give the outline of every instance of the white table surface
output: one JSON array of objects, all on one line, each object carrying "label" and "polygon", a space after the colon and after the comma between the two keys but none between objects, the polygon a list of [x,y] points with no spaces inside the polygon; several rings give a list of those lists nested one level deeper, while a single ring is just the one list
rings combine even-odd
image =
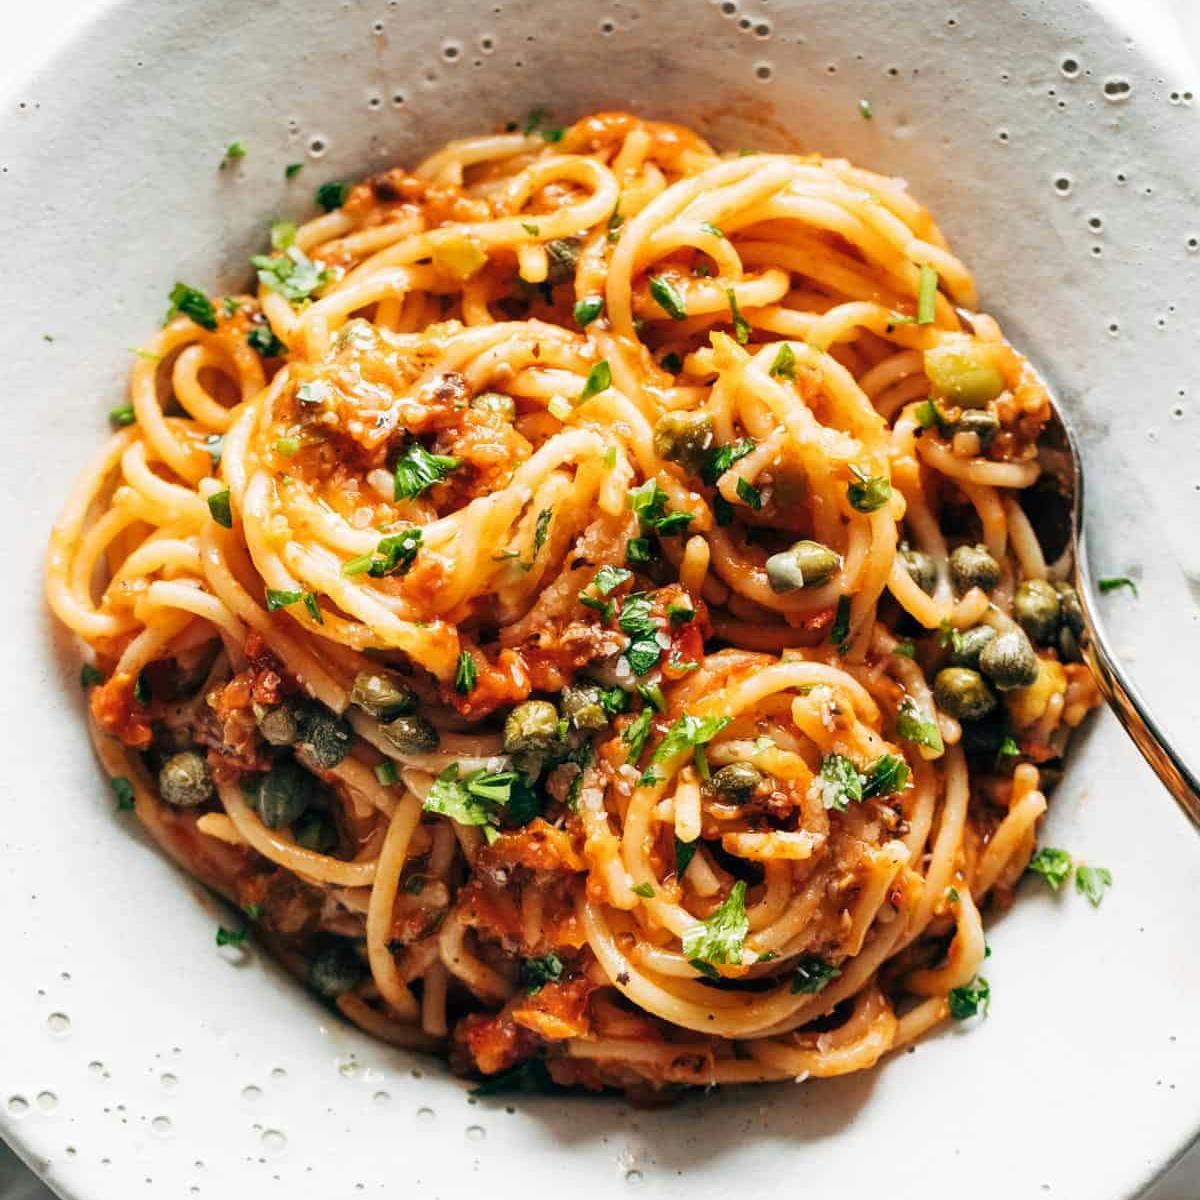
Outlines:
[{"label": "white table surface", "polygon": [[[25,0],[0,0],[0,92],[34,70],[50,52],[111,0],[40,0],[34,5]],[[1200,84],[1200,0],[1091,0],[1154,54]],[[1145,1194],[1140,1200],[1198,1200],[1200,1196],[1200,1142],[1170,1172]],[[0,1200],[54,1200],[51,1192],[41,1185],[0,1141]],[[876,0],[857,0],[860,5],[874,4]],[[963,0],[967,3],[985,3],[989,0]]]}]

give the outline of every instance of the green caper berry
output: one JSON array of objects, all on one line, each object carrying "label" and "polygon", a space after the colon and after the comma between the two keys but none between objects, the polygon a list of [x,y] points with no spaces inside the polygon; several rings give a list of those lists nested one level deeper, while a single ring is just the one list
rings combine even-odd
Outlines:
[{"label": "green caper berry", "polygon": [[722,767],[712,774],[707,787],[713,794],[731,803],[745,803],[751,800],[764,782],[764,776],[753,764],[746,762],[734,762]]},{"label": "green caper berry", "polygon": [[1055,587],[1060,603],[1060,616],[1063,623],[1076,637],[1083,632],[1084,625],[1084,616],[1081,603],[1077,591],[1072,585],[1065,583],[1057,583]]},{"label": "green caper berry", "polygon": [[982,545],[973,546],[963,545],[956,548],[951,555],[949,562],[952,581],[957,592],[963,594],[975,587],[989,593],[996,587],[1000,577],[1000,566]]},{"label": "green caper berry", "polygon": [[310,984],[317,993],[328,999],[334,999],[355,987],[365,976],[364,967],[350,940],[332,935],[322,935],[315,940],[308,967],[308,977]]},{"label": "green caper berry", "polygon": [[415,714],[408,714],[399,717],[389,723],[380,726],[380,733],[402,754],[418,755],[430,752],[438,746],[440,737],[437,731],[427,719]]},{"label": "green caper berry", "polygon": [[511,423],[516,418],[516,405],[512,397],[499,392],[489,391],[477,395],[471,402],[470,406],[472,410],[496,417],[505,422]]},{"label": "green caper berry", "polygon": [[262,713],[258,721],[259,732],[268,743],[275,746],[286,746],[295,744],[300,738],[300,723],[295,709],[290,705],[285,703]]},{"label": "green caper berry", "polygon": [[937,579],[937,572],[934,559],[924,552],[903,547],[900,552],[901,563],[918,587],[927,594],[932,595],[936,587]]},{"label": "green caper berry", "polygon": [[979,625],[962,632],[958,640],[957,649],[953,650],[950,657],[951,665],[978,669],[981,653],[996,637],[996,631],[989,625]]},{"label": "green caper berry", "polygon": [[257,793],[257,808],[261,821],[269,828],[276,829],[291,825],[305,810],[313,798],[315,787],[313,777],[290,757],[282,759],[260,780]]},{"label": "green caper berry", "polygon": [[305,717],[301,724],[301,743],[318,765],[327,769],[337,766],[346,756],[350,749],[352,738],[350,727],[346,720],[319,706]]},{"label": "green caper berry", "polygon": [[1025,633],[1018,629],[1010,629],[1000,634],[985,647],[979,657],[979,668],[997,688],[1004,691],[1031,685],[1038,677],[1038,659]]},{"label": "green caper berry", "polygon": [[369,670],[361,672],[355,677],[350,695],[350,702],[362,708],[371,716],[385,720],[413,712],[417,706],[416,696],[395,673],[382,670]]},{"label": "green caper berry", "polygon": [[544,247],[547,258],[547,282],[552,285],[562,284],[574,278],[582,242],[578,237],[565,237],[548,241]]},{"label": "green caper berry", "polygon": [[972,433],[977,436],[981,445],[985,447],[992,441],[999,429],[1000,423],[996,415],[985,409],[965,409],[953,426],[953,433]]},{"label": "green caper berry", "polygon": [[714,443],[713,426],[711,418],[706,412],[674,411],[665,414],[656,422],[653,441],[655,452],[662,458],[677,462],[692,472],[698,471],[703,464],[706,455]]},{"label": "green caper berry", "polygon": [[1029,636],[1038,644],[1048,644],[1053,638],[1057,630],[1061,606],[1058,593],[1048,581],[1037,579],[1022,581],[1017,589],[1013,601],[1013,616]]},{"label": "green caper berry", "polygon": [[599,688],[592,684],[583,683],[567,685],[561,693],[561,703],[563,712],[574,728],[587,731],[600,730],[608,725],[608,716],[603,706]]},{"label": "green caper berry", "polygon": [[934,696],[938,707],[953,717],[964,720],[976,720],[985,716],[996,707],[997,700],[979,673],[966,668],[950,667],[940,670],[935,679]]},{"label": "green caper berry", "polygon": [[214,791],[212,779],[205,759],[195,751],[188,750],[173,755],[165,761],[159,773],[158,782],[160,796],[168,804],[174,807],[194,807],[210,799]]},{"label": "green caper berry", "polygon": [[773,592],[783,593],[825,583],[842,565],[842,556],[820,543],[808,539],[796,543],[787,550],[768,557],[765,567],[768,582]]},{"label": "green caper berry", "polygon": [[547,751],[558,741],[558,713],[554,705],[546,701],[532,700],[521,703],[512,710],[505,721],[503,740],[504,752],[508,754],[529,751],[540,753]]}]

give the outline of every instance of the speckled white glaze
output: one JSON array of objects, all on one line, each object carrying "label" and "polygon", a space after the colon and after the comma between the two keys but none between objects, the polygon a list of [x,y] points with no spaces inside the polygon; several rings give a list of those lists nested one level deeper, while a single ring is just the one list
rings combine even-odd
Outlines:
[{"label": "speckled white glaze", "polygon": [[[1099,573],[1133,573],[1142,591],[1108,596],[1104,610],[1136,675],[1183,744],[1198,749],[1195,581],[1200,581],[1197,342],[1200,319],[1200,189],[1195,81],[1149,63],[1125,36],[1076,0],[906,0],[848,5],[840,0],[603,0],[591,2],[356,0],[352,3],[141,0],[111,5],[0,111],[0,194],[9,300],[0,334],[7,411],[0,474],[7,584],[0,592],[0,725],[7,743],[0,786],[0,1130],[62,1195],[81,1198],[408,1195],[425,1197],[635,1194],[929,1198],[1130,1197],[1189,1141],[1200,1121],[1200,973],[1194,918],[1200,910],[1200,845],[1107,716],[1082,737],[1054,803],[1046,838],[1114,871],[1115,885],[1101,909],[1030,886],[990,933],[993,1010],[988,1021],[946,1031],[867,1076],[711,1094],[663,1112],[635,1112],[617,1100],[519,1097],[475,1102],[439,1063],[387,1050],[334,1020],[257,952],[217,951],[218,905],[149,848],[128,818],[116,814],[83,732],[75,659],[42,610],[39,574],[45,535],[71,478],[100,440],[135,346],[177,277],[216,289],[238,283],[272,216],[306,216],[317,181],[362,173],[546,104],[562,119],[596,107],[628,107],[697,124],[726,147],[801,145],[907,177],[978,275],[985,304],[1056,383],[1085,436],[1091,541]],[[240,136],[250,151],[234,168],[218,170],[224,144]],[[290,184],[283,166],[307,164]]]}]

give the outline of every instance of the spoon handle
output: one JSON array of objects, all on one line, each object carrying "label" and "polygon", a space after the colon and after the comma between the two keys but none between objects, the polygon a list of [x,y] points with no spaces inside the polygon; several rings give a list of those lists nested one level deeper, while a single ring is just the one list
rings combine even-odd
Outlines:
[{"label": "spoon handle", "polygon": [[1119,665],[1101,627],[1092,614],[1090,580],[1079,578],[1077,589],[1083,601],[1085,620],[1085,635],[1081,649],[1100,690],[1119,721],[1144,758],[1195,826],[1200,830],[1200,781],[1172,748],[1139,692]]}]

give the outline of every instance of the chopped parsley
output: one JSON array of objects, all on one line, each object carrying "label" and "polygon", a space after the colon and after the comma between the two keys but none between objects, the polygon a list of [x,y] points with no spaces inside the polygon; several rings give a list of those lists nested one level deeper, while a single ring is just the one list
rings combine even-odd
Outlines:
[{"label": "chopped parsley", "polygon": [[683,955],[695,966],[696,962],[706,963],[741,964],[744,940],[749,930],[749,923],[745,906],[746,882],[738,879],[726,898],[709,917],[686,930],[681,938]]},{"label": "chopped parsley", "polygon": [[246,338],[247,344],[265,358],[283,356],[287,351],[287,347],[275,334],[269,324],[265,323],[256,326],[249,331]]},{"label": "chopped parsley", "polygon": [[1052,847],[1041,847],[1030,859],[1027,870],[1032,873],[1040,876],[1053,891],[1058,891],[1071,875],[1073,868],[1072,857],[1067,851]]},{"label": "chopped parsley", "polygon": [[[658,486],[657,480],[653,478],[628,493],[628,506],[637,516],[643,533],[652,530],[662,536],[668,536],[681,532],[693,521],[693,514],[667,510],[668,494]],[[631,553],[629,561],[646,561],[643,559],[635,559]]]},{"label": "chopped parsley", "polygon": [[315,195],[316,203],[326,212],[330,212],[342,206],[346,199],[352,185],[345,181],[334,180],[323,183],[316,188]]},{"label": "chopped parsley", "polygon": [[300,591],[284,590],[267,588],[265,594],[267,611],[271,612],[300,602],[303,598],[304,593]]},{"label": "chopped parsley", "polygon": [[937,271],[927,264],[923,264],[920,269],[919,283],[918,287],[916,320],[917,324],[932,324],[935,319],[939,279]]},{"label": "chopped parsley", "polygon": [[206,501],[213,520],[219,525],[227,529],[231,528],[233,524],[229,489],[226,488],[210,495]]},{"label": "chopped parsley", "polygon": [[128,811],[135,808],[135,794],[132,784],[125,776],[110,777],[110,784],[116,800],[116,807],[118,811]]},{"label": "chopped parsley", "polygon": [[529,1093],[550,1093],[557,1090],[543,1059],[539,1055],[528,1059],[509,1069],[486,1076],[478,1085],[471,1089],[469,1094],[473,1097],[483,1097],[515,1091]]},{"label": "chopped parsley", "polygon": [[986,1016],[990,1003],[990,986],[985,978],[977,976],[967,985],[952,989],[948,995],[950,1014],[956,1020],[965,1020],[977,1015]]},{"label": "chopped parsley", "polygon": [[663,356],[659,365],[665,370],[677,375],[682,369],[682,359],[678,353],[673,351]]},{"label": "chopped parsley", "polygon": [[841,975],[840,969],[815,955],[804,955],[796,963],[790,988],[791,994],[818,994],[835,978]]},{"label": "chopped parsley", "polygon": [[632,765],[637,763],[641,756],[650,733],[653,716],[653,711],[650,707],[646,707],[626,726],[621,735],[622,742],[628,747],[627,762]]},{"label": "chopped parsley", "polygon": [[272,248],[281,251],[285,250],[294,244],[298,227],[293,222],[281,220],[271,224],[269,236]]},{"label": "chopped parsley", "polygon": [[544,125],[546,110],[542,107],[538,107],[530,113],[523,131],[526,136],[538,135],[547,142],[556,143],[562,140],[565,130],[561,127],[549,127]]},{"label": "chopped parsley", "polygon": [[275,255],[256,255],[251,258],[251,263],[256,269],[260,283],[282,296],[293,304],[309,298],[329,281],[329,271],[313,262],[298,246],[292,245],[285,252]]},{"label": "chopped parsley", "polygon": [[845,652],[850,630],[850,610],[851,604],[849,595],[841,595],[838,600],[835,613],[835,618],[830,633],[831,640],[839,654]]},{"label": "chopped parsley", "polygon": [[686,319],[688,315],[682,299],[678,291],[664,276],[652,276],[649,281],[649,291],[651,296],[662,310],[674,320],[681,321]]},{"label": "chopped parsley", "polygon": [[605,302],[602,296],[590,296],[577,301],[574,307],[574,317],[577,324],[582,328],[599,318],[603,311]]},{"label": "chopped parsley", "polygon": [[599,569],[591,584],[601,595],[607,596],[619,586],[632,578],[632,572],[625,568],[609,565],[605,565]]},{"label": "chopped parsley", "polygon": [[1112,885],[1113,879],[1111,872],[1107,868],[1078,865],[1075,870],[1075,886],[1078,893],[1085,896],[1094,907],[1099,906],[1103,898],[1105,890]]},{"label": "chopped parsley", "polygon": [[303,169],[304,163],[290,163],[285,168],[285,178],[291,180]]},{"label": "chopped parsley", "polygon": [[1098,579],[1098,586],[1100,591],[1105,594],[1123,588],[1129,588],[1137,598],[1139,591],[1134,580],[1125,576],[1116,577],[1106,577]]},{"label": "chopped parsley", "polygon": [[869,99],[864,98],[859,100],[858,107],[860,114],[864,119],[871,120],[874,116],[874,111],[872,103]]},{"label": "chopped parsley", "polygon": [[242,905],[243,911],[250,920],[256,921],[261,919],[264,912],[264,905],[255,901]]},{"label": "chopped parsley", "polygon": [[627,544],[626,557],[627,562],[634,564],[642,564],[651,561],[652,555],[649,539],[645,537],[637,537],[629,540]]},{"label": "chopped parsley", "polygon": [[795,380],[796,361],[794,351],[789,343],[785,342],[781,345],[769,370],[771,376]]},{"label": "chopped parsley", "polygon": [[470,651],[464,649],[459,655],[454,682],[454,689],[461,694],[468,694],[474,690],[477,682],[477,668],[475,660]]},{"label": "chopped parsley", "polygon": [[726,295],[730,309],[735,338],[738,344],[745,345],[750,341],[751,329],[749,322],[743,317],[734,288],[726,288]]},{"label": "chopped parsley", "polygon": [[236,139],[226,146],[224,157],[225,161],[237,160],[245,157],[247,153],[247,147],[242,139]]},{"label": "chopped parsley", "polygon": [[522,982],[530,994],[537,992],[547,983],[559,980],[563,976],[564,966],[558,955],[551,953],[542,957],[526,959],[521,964],[520,973]]},{"label": "chopped parsley", "polygon": [[854,478],[848,485],[847,494],[849,502],[854,509],[863,513],[870,513],[876,511],[889,501],[892,493],[891,483],[885,478],[880,476],[869,476],[857,466],[851,465],[850,470]]},{"label": "chopped parsley", "polygon": [[635,894],[643,898],[653,898],[656,894],[653,885],[646,882],[633,886],[632,890]]},{"label": "chopped parsley", "polygon": [[553,508],[549,507],[539,512],[535,526],[532,553],[532,557],[535,561],[547,539],[553,514]]},{"label": "chopped parsley", "polygon": [[170,306],[162,324],[167,324],[177,315],[183,315],[207,330],[214,331],[217,326],[216,310],[212,302],[205,293],[182,282],[176,282],[169,295]]},{"label": "chopped parsley", "polygon": [[895,656],[911,659],[915,659],[915,643],[910,639],[902,639],[896,643],[892,651]]},{"label": "chopped parsley", "polygon": [[701,468],[701,478],[708,486],[715,486],[721,476],[737,462],[756,449],[756,442],[750,438],[743,438],[736,442],[716,447],[709,451]]},{"label": "chopped parsley", "polygon": [[103,683],[105,678],[103,674],[89,662],[82,665],[80,672],[80,687],[85,690],[93,686]]},{"label": "chopped parsley", "polygon": [[127,427],[137,422],[135,411],[131,403],[112,408],[108,415],[110,425],[115,429]]},{"label": "chopped parsley", "polygon": [[674,840],[675,854],[675,870],[677,878],[681,878],[686,871],[697,849],[695,842],[683,842],[676,836]]},{"label": "chopped parsley", "polygon": [[896,718],[896,732],[901,738],[941,753],[944,748],[941,735],[935,720],[923,713],[912,696],[905,695],[899,707]]},{"label": "chopped parsley", "polygon": [[624,218],[620,213],[620,199],[619,196],[608,219],[606,228],[607,232],[606,234],[608,242],[615,242],[619,236],[619,231],[624,222]]},{"label": "chopped parsley", "polygon": [[845,812],[851,802],[861,801],[863,797],[863,779],[852,761],[844,756],[837,754],[828,754],[823,757],[820,768],[813,785],[825,809]]},{"label": "chopped parsley", "polygon": [[997,751],[994,766],[995,771],[1000,772],[1006,771],[1011,765],[1013,760],[1021,756],[1021,750],[1018,744],[1011,735],[1006,735]]},{"label": "chopped parsley", "polygon": [[931,398],[920,402],[914,410],[917,422],[921,429],[925,430],[936,427],[940,428],[947,423],[945,415]]},{"label": "chopped parsley", "polygon": [[667,707],[666,700],[660,685],[656,683],[637,685],[637,691],[644,701],[660,714],[665,712]]},{"label": "chopped parsley", "polygon": [[699,225],[701,230],[719,239],[725,239],[726,235],[721,228],[709,222],[703,222]]},{"label": "chopped parsley", "polygon": [[246,940],[248,929],[232,930],[220,925],[216,932],[215,942],[218,947],[229,946],[240,946]]},{"label": "chopped parsley", "polygon": [[459,764],[452,763],[438,775],[424,799],[423,806],[425,811],[448,817],[460,824],[496,828],[497,808],[507,805],[513,799],[525,799],[519,795],[523,789],[528,790],[522,779],[515,771],[488,773],[483,767],[460,777]]},{"label": "chopped parsley", "polygon": [[403,576],[409,571],[422,543],[422,531],[418,528],[411,528],[400,534],[385,537],[379,542],[375,552],[348,561],[343,565],[342,574],[352,576],[364,573],[376,578],[397,574]]},{"label": "chopped parsley", "polygon": [[742,502],[755,511],[761,511],[763,504],[761,492],[740,476],[736,480],[735,488],[737,496]]},{"label": "chopped parsley", "polygon": [[869,767],[863,779],[863,798],[891,795],[902,791],[907,784],[910,772],[907,763],[897,755],[884,754]]},{"label": "chopped parsley", "polygon": [[413,441],[406,447],[397,460],[394,469],[394,499],[399,500],[415,498],[442,480],[461,465],[462,460],[457,457],[429,453],[420,442]]},{"label": "chopped parsley", "polygon": [[528,234],[535,237],[539,235],[539,227],[535,224],[524,222],[520,222],[522,229]]},{"label": "chopped parsley", "polygon": [[662,740],[656,747],[651,758],[651,764],[664,762],[696,747],[707,744],[731,722],[731,717],[708,717],[698,718],[686,713],[673,723]]},{"label": "chopped parsley", "polygon": [[612,382],[611,366],[606,359],[602,359],[591,368],[577,402],[581,404],[609,388]]},{"label": "chopped parsley", "polygon": [[396,783],[400,777],[395,763],[391,759],[386,759],[374,767],[374,773],[377,780],[382,786],[390,786]]}]

